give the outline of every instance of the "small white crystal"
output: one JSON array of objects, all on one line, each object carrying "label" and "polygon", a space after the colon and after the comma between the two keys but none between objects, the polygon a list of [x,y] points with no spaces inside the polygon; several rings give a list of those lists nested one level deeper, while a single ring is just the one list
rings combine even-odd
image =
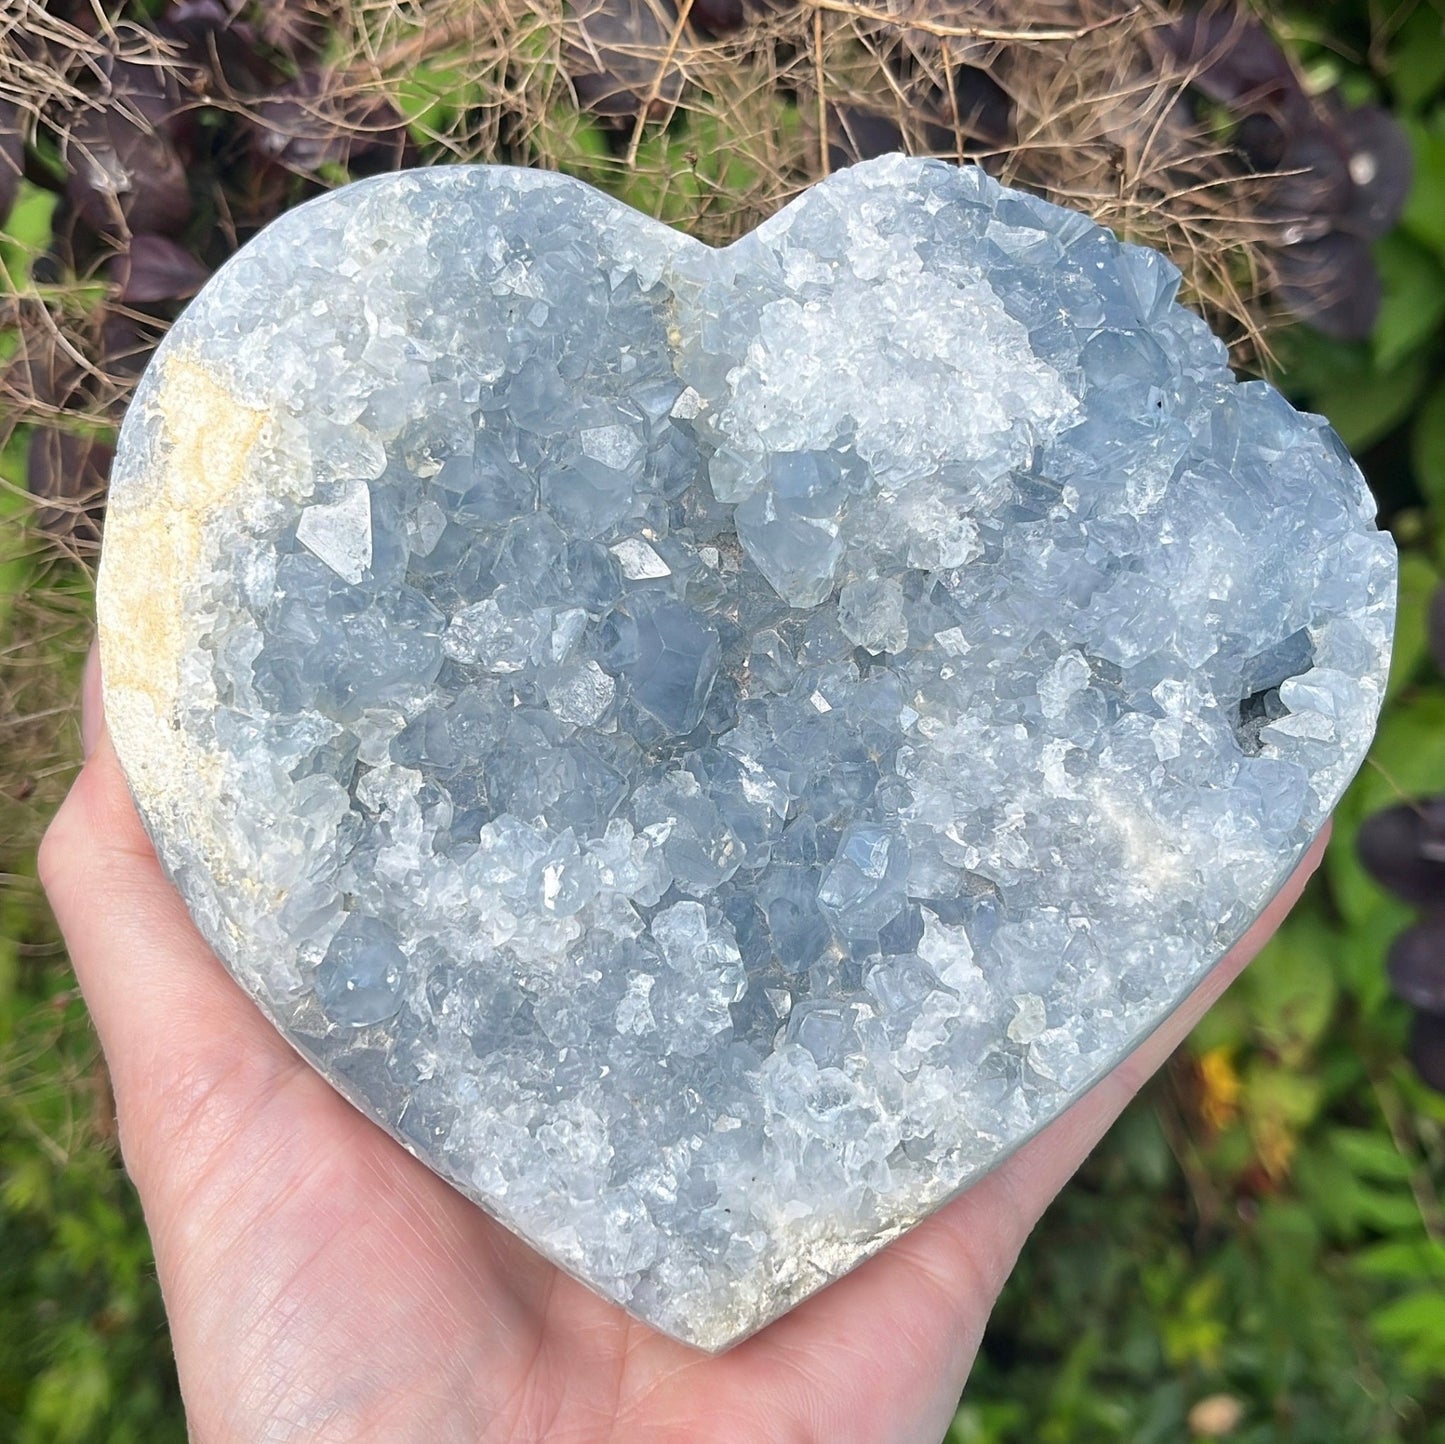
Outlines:
[{"label": "small white crystal", "polygon": [[580,442],[584,454],[615,470],[624,470],[642,451],[642,441],[631,428],[619,425],[613,425],[583,430],[580,435]]},{"label": "small white crystal", "polygon": [[671,409],[670,415],[680,419],[690,419],[697,416],[705,407],[706,403],[696,390],[689,386],[684,388]]},{"label": "small white crystal", "polygon": [[633,537],[616,544],[610,548],[621,567],[623,576],[629,580],[653,580],[668,576],[671,572],[667,564],[646,541]]},{"label": "small white crystal", "polygon": [[1025,994],[1014,999],[1016,1011],[1006,1030],[1008,1038],[1017,1043],[1029,1043],[1041,1033],[1047,1024],[1046,1009],[1043,999],[1036,994]]},{"label": "small white crystal", "polygon": [[566,722],[582,726],[594,724],[606,713],[616,694],[616,683],[593,659],[564,669],[558,680],[547,686],[547,699],[553,715]]},{"label": "small white crystal", "polygon": [[303,510],[296,526],[297,539],[347,582],[354,584],[359,582],[372,561],[371,491],[365,481],[356,480],[348,483],[338,499],[330,504],[313,504]]}]

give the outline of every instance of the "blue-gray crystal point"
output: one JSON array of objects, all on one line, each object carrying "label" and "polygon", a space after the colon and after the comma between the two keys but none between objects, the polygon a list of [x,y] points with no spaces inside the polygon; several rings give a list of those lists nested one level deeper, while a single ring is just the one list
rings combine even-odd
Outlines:
[{"label": "blue-gray crystal point", "polygon": [[757,1329],[933,1211],[1045,1125],[1170,1013],[1256,917],[1301,856],[1365,755],[1384,688],[1396,565],[1360,475],[1330,429],[1261,382],[1237,383],[1207,326],[1173,301],[1179,275],[1164,258],[969,168],[892,156],[833,175],[732,247],[713,251],[568,178],[500,167],[440,168],[361,181],[284,215],[217,273],[160,347],[126,418],[115,465],[98,597],[110,732],[152,838],[204,936],[286,1037],[372,1119],[549,1258],[658,1329],[715,1350]]}]

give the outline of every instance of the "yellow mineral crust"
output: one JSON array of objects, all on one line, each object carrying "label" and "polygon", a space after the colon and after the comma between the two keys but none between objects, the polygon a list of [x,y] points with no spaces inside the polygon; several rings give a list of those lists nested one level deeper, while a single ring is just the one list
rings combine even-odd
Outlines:
[{"label": "yellow mineral crust", "polygon": [[207,528],[221,509],[233,510],[256,483],[250,460],[269,413],[239,400],[210,367],[185,353],[164,357],[155,392],[144,405],[159,418],[161,434],[152,475],[113,489],[107,515],[97,597],[98,628],[108,729],[138,801],[152,822],[189,812],[184,801],[207,762],[179,725],[182,656],[195,643],[196,615],[186,609],[190,589],[206,569]]}]

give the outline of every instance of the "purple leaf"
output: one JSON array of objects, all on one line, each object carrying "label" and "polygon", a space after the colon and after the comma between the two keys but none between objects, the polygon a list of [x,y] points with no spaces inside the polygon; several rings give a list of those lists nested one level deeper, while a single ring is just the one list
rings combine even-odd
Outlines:
[{"label": "purple leaf", "polygon": [[1285,136],[1283,148],[1272,167],[1281,173],[1273,178],[1264,215],[1283,222],[1289,242],[1320,238],[1336,228],[1338,219],[1353,205],[1354,186],[1349,174],[1347,152],[1336,134],[1327,124],[1313,123]]},{"label": "purple leaf", "polygon": [[1445,794],[1415,803],[1399,804],[1369,816],[1360,827],[1356,844],[1361,865],[1380,886],[1401,899],[1416,906],[1445,905]]},{"label": "purple leaf", "polygon": [[688,19],[714,35],[720,35],[740,29],[748,20],[749,5],[743,0],[695,0]]},{"label": "purple leaf", "polygon": [[185,150],[194,134],[193,115],[172,68],[122,60],[108,53],[100,64],[107,83],[100,99],[139,118],[144,126],[162,133]]},{"label": "purple leaf", "polygon": [[1381,285],[1368,242],[1359,237],[1334,232],[1280,247],[1274,254],[1275,293],[1282,305],[1298,318],[1309,322],[1324,335],[1340,340],[1363,340],[1370,334],[1381,303]]},{"label": "purple leaf", "polygon": [[165,329],[165,323],[119,310],[112,310],[107,314],[102,327],[101,363],[107,374],[123,382],[137,380],[146,367]]},{"label": "purple leaf", "polygon": [[[1423,919],[1403,931],[1392,944],[1387,959],[1387,971],[1393,992],[1403,1001],[1423,1011],[1445,1016],[1445,916],[1437,915]],[[1438,900],[1445,904],[1445,894]]]},{"label": "purple leaf", "polygon": [[254,95],[272,88],[280,78],[275,69],[259,52],[256,32],[248,25],[234,18],[231,8],[217,0],[176,0],[156,23],[156,31],[177,46],[183,62],[199,70],[211,82],[203,88],[217,88],[244,95]]},{"label": "purple leaf", "polygon": [[114,257],[111,276],[120,284],[120,301],[129,304],[143,304],[177,300],[195,295],[209,276],[209,270],[198,258],[165,236],[143,233],[132,236],[128,249]]},{"label": "purple leaf", "polygon": [[900,129],[893,120],[871,111],[845,106],[830,110],[830,127],[829,160],[831,169],[841,169],[851,164],[902,149],[903,139]]},{"label": "purple leaf", "polygon": [[37,508],[36,521],[42,529],[56,538],[92,546],[100,540],[100,521],[107,480],[114,448],[95,439],[51,428],[38,428],[32,433],[27,458],[27,485],[31,495],[44,504]]},{"label": "purple leaf", "polygon": [[1409,194],[1413,177],[1413,156],[1407,135],[1391,115],[1377,107],[1368,106],[1342,112],[1336,125],[1347,157],[1347,169],[1353,184],[1353,195],[1346,219],[1346,228],[1369,239],[1376,239],[1389,231],[1400,217]]},{"label": "purple leaf", "polygon": [[1309,105],[1285,53],[1261,23],[1228,7],[1190,14],[1156,31],[1159,42],[1191,77],[1193,85],[1208,98],[1238,111],[1267,110],[1283,117]]},{"label": "purple leaf", "polygon": [[[958,66],[953,69],[951,80],[952,99],[944,102],[943,113],[950,128],[955,118],[958,128],[964,136],[994,147],[1006,144],[1013,130],[1013,104],[1006,93],[987,71],[971,66]],[[946,131],[946,146],[951,149],[955,143],[952,128]]]},{"label": "purple leaf", "polygon": [[63,138],[63,157],[69,172],[65,190],[78,215],[94,230],[113,234],[125,230],[175,234],[185,227],[192,213],[184,152],[190,125],[172,77],[158,68],[116,61],[109,64],[108,90],[87,104],[72,120]]},{"label": "purple leaf", "polygon": [[735,31],[760,16],[790,12],[797,10],[797,0],[694,0],[689,16],[689,21],[712,35],[721,35]]},{"label": "purple leaf", "polygon": [[1269,172],[1278,169],[1290,140],[1290,133],[1276,116],[1262,112],[1241,116],[1236,127],[1233,144],[1252,170],[1259,172]]},{"label": "purple leaf", "polygon": [[174,234],[184,229],[192,209],[185,169],[175,149],[160,133],[143,131],[116,111],[87,111],[68,131],[64,156],[71,173],[67,181],[67,192],[81,217],[97,231],[141,230]]},{"label": "purple leaf", "polygon": [[673,64],[658,79],[659,59],[665,54],[677,14],[671,0],[577,0],[570,8],[574,20],[563,55],[580,104],[601,115],[634,117],[651,96],[659,106],[670,107],[681,97],[682,72]]},{"label": "purple leaf", "polygon": [[377,96],[337,93],[334,81],[320,71],[306,71],[259,103],[252,126],[253,144],[261,157],[306,174],[314,174],[324,165],[354,167],[361,161],[368,170],[390,169],[406,163],[415,154],[404,117],[389,103]]},{"label": "purple leaf", "polygon": [[52,328],[22,325],[17,334],[15,352],[0,377],[0,394],[32,399],[44,408],[60,409],[68,406],[77,392],[83,372],[78,360],[63,346]]},{"label": "purple leaf", "polygon": [[1407,1048],[1407,1054],[1421,1081],[1435,1091],[1445,1093],[1445,1016],[1420,1011],[1414,1018]]}]

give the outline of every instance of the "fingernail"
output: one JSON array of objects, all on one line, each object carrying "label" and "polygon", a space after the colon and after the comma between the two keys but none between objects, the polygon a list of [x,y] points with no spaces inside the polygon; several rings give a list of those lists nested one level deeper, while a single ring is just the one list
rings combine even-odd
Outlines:
[{"label": "fingernail", "polygon": [[93,641],[83,670],[81,693],[81,737],[84,756],[89,759],[98,740],[102,724],[101,679],[98,649],[97,643]]}]

